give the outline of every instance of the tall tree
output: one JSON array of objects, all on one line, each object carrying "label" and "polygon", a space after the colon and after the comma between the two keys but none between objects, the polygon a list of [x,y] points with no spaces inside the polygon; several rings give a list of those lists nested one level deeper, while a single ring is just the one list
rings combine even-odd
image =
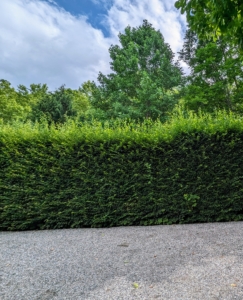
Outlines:
[{"label": "tall tree", "polygon": [[99,72],[98,80],[100,84],[98,87],[93,89],[92,100],[93,106],[106,112],[107,118],[114,117],[128,117],[137,119],[150,118],[155,119],[159,117],[164,120],[167,112],[171,110],[176,102],[176,98],[173,89],[179,86],[183,82],[182,70],[179,66],[178,62],[173,61],[174,55],[169,45],[165,43],[164,39],[160,31],[156,31],[145,19],[142,25],[137,28],[126,27],[124,34],[120,33],[119,38],[121,46],[116,45],[112,45],[109,50],[110,55],[112,62],[110,63],[113,73],[106,76]]},{"label": "tall tree", "polygon": [[243,51],[243,4],[242,0],[184,0],[178,0],[174,3],[176,8],[181,9],[181,14],[186,13],[188,23],[190,28],[198,34],[200,38],[215,37],[224,36],[233,37],[236,44],[238,44]]},{"label": "tall tree", "polygon": [[216,108],[237,111],[242,111],[243,97],[243,66],[240,54],[239,47],[233,45],[231,40],[227,38],[220,38],[216,41],[204,40],[199,39],[196,33],[191,30],[187,30],[185,38],[183,48],[179,53],[179,58],[188,64],[191,70],[191,74],[187,77],[188,84],[183,90],[183,96],[185,104],[189,109],[197,110],[200,108],[211,113]]}]

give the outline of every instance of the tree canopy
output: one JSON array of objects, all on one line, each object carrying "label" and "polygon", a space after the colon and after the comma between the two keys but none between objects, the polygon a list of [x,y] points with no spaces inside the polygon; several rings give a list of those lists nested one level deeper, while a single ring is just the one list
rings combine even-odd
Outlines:
[{"label": "tree canopy", "polygon": [[56,124],[61,124],[66,121],[68,117],[77,115],[72,106],[73,94],[67,91],[63,85],[59,89],[54,92],[48,94],[40,99],[37,104],[33,108],[30,117],[31,121],[39,121],[42,119],[46,119],[50,125],[53,121]]},{"label": "tree canopy", "polygon": [[199,108],[208,112],[212,112],[216,109],[224,109],[234,111],[242,111],[243,97],[243,66],[238,46],[233,45],[230,39],[223,37],[219,38],[217,41],[209,40],[203,40],[199,39],[196,33],[191,30],[187,30],[185,38],[183,48],[179,53],[179,58],[188,64],[191,70],[191,74],[187,78],[187,84],[183,91],[183,96],[184,102],[189,109],[198,110]]},{"label": "tree canopy", "polygon": [[156,31],[145,19],[142,25],[137,28],[126,27],[124,34],[120,33],[119,38],[121,46],[116,45],[112,45],[109,50],[112,61],[110,64],[113,72],[107,76],[99,73],[98,79],[100,86],[93,90],[92,104],[96,107],[106,112],[107,118],[114,117],[127,117],[135,119],[151,118],[155,119],[159,117],[164,118],[167,112],[173,107],[175,100],[173,88],[178,87],[182,82],[182,71],[178,63],[173,61],[174,55],[169,45],[165,41],[160,31]]},{"label": "tree canopy", "polygon": [[19,85],[17,90],[16,91],[14,87],[12,87],[10,82],[6,80],[2,79],[0,81],[0,120],[5,123],[11,123],[12,121],[17,119],[24,120],[31,110],[31,102],[29,98],[30,94],[28,92],[27,88],[21,85]]},{"label": "tree canopy", "polygon": [[186,13],[187,19],[190,29],[194,31],[198,34],[200,38],[207,38],[213,36],[217,38],[222,35],[223,36],[230,36],[234,37],[235,43],[239,45],[243,51],[243,4],[242,0],[198,0],[177,0],[175,3],[175,7],[182,10],[181,11],[182,14]]}]

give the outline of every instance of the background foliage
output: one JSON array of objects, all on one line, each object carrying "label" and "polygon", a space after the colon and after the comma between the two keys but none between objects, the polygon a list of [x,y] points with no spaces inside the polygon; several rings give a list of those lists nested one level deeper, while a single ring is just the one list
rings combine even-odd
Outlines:
[{"label": "background foliage", "polygon": [[224,38],[220,38],[216,41],[210,40],[203,40],[199,39],[195,32],[194,32],[189,29],[186,33],[183,48],[179,53],[179,58],[186,63],[190,68],[191,73],[187,78],[187,83],[182,90],[182,97],[184,101],[185,107],[196,111],[201,110],[213,113],[217,109],[225,109],[229,111],[237,111],[242,113],[243,95],[243,68],[241,55],[238,47],[232,44],[232,40]]},{"label": "background foliage", "polygon": [[235,44],[239,45],[243,51],[243,4],[241,0],[202,0],[179,0],[175,2],[175,7],[182,10],[181,11],[182,14],[186,13],[187,19],[189,26],[192,30],[195,30],[198,35],[202,38],[214,37],[217,38],[220,36],[229,37],[233,37]]}]

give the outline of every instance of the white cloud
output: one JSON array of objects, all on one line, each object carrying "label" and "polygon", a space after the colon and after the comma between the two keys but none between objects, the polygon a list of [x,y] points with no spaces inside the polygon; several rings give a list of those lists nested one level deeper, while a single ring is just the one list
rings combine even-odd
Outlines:
[{"label": "white cloud", "polygon": [[89,79],[93,80],[97,78],[98,70],[109,71],[109,56],[108,49],[111,43],[109,39],[105,39],[101,31],[93,28],[87,21],[86,16],[75,17],[65,11],[51,5],[46,2],[35,0],[0,0],[0,77],[8,80],[15,86],[19,84],[29,85],[31,83],[47,83],[53,90],[63,84],[76,89],[83,82]]},{"label": "white cloud", "polygon": [[[101,31],[92,27],[85,16],[74,16],[62,9],[52,0],[48,0],[50,3],[39,0],[0,0],[0,78],[8,80],[15,86],[19,84],[28,85],[32,83],[47,83],[51,90],[57,88],[63,83],[72,88],[78,88],[85,80],[96,80],[99,71],[106,73],[110,72],[109,64],[110,60],[108,50],[111,44],[118,44],[118,33],[123,31],[128,24],[134,28],[142,24],[143,19],[147,19],[155,28],[160,30],[174,52],[182,48],[182,30],[181,23],[185,25],[185,19],[174,9],[171,0],[127,0],[113,0],[104,22],[110,34],[110,38],[104,37]],[[95,0],[101,2],[110,4],[111,0]]]}]

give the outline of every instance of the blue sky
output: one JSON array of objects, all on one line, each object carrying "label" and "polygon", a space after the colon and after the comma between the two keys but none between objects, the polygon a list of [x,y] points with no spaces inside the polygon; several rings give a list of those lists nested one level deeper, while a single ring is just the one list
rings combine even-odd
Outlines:
[{"label": "blue sky", "polygon": [[[105,16],[107,16],[107,12],[112,5],[112,2],[108,2],[108,1],[105,3],[101,1],[93,0],[56,0],[55,3],[59,6],[63,8],[67,11],[74,15],[78,16],[79,15],[84,15],[88,17],[88,22],[95,28],[101,29],[103,33],[106,37],[109,36],[109,30],[107,30],[106,26],[103,25],[102,20],[103,22]],[[49,0],[44,0],[47,1]]]},{"label": "blue sky", "polygon": [[186,24],[185,16],[174,8],[174,0],[70,0],[0,0],[0,79],[5,79],[11,82],[15,88],[19,83],[28,86],[32,83],[47,83],[51,90],[55,89],[64,83],[68,87],[77,89],[86,80],[96,80],[99,72],[106,74],[110,73],[110,59],[108,50],[111,45],[119,44],[118,36],[119,32],[123,32],[126,26],[139,27],[144,19],[148,20],[156,30],[160,30],[166,41],[171,47],[175,55],[182,47]]}]

